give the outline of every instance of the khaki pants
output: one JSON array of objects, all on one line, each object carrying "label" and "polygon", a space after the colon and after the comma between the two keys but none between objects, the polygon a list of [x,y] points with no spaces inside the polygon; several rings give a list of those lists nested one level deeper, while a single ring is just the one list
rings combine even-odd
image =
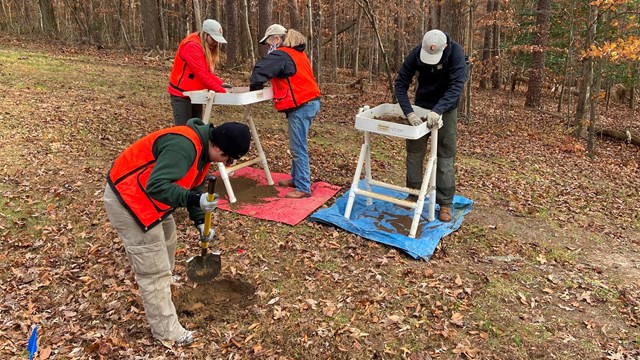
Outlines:
[{"label": "khaki pants", "polygon": [[162,223],[155,226],[146,233],[142,231],[128,211],[121,204],[108,184],[105,189],[104,202],[108,217],[111,223],[124,243],[126,253],[132,267],[142,298],[147,319],[154,337],[161,340],[177,340],[184,334],[185,330],[179,323],[175,308],[171,298],[171,280],[174,267],[177,238],[175,221],[172,216],[167,217]]},{"label": "khaki pants", "polygon": [[[455,192],[455,180],[454,165],[457,146],[457,108],[443,114],[443,125],[438,132],[437,155],[436,188],[436,203],[443,205],[452,205]],[[423,163],[425,158],[429,133],[420,139],[412,140],[406,140],[406,172],[407,176],[406,181],[406,186],[410,188],[421,189],[424,172],[424,168]]]}]

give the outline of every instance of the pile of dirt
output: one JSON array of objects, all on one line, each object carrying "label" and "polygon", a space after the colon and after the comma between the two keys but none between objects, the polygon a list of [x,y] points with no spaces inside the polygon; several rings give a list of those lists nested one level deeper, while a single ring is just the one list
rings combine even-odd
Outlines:
[{"label": "pile of dirt", "polygon": [[237,311],[246,308],[255,303],[255,286],[237,279],[221,278],[208,283],[200,284],[192,288],[179,287],[173,291],[173,297],[177,312],[180,317],[185,317],[196,323],[198,323],[209,320],[222,320],[235,317]]},{"label": "pile of dirt", "polygon": [[[235,203],[230,204],[230,208],[235,209],[246,204],[261,204],[266,202],[265,199],[275,197],[278,195],[278,191],[273,185],[265,185],[259,184],[256,180],[242,177],[233,177],[230,181],[234,194],[237,199]],[[218,193],[221,198],[228,198],[228,194],[223,182],[221,180],[216,182],[216,193]]]}]

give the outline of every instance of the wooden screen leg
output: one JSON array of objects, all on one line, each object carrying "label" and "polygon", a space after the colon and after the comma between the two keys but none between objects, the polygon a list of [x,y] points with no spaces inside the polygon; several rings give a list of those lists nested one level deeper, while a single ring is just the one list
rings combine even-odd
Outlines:
[{"label": "wooden screen leg", "polygon": [[250,105],[247,105],[245,109],[244,118],[249,125],[252,137],[258,153],[258,156],[260,159],[262,167],[265,173],[265,176],[269,185],[275,185],[273,180],[269,169],[267,160],[261,144],[255,124],[251,116],[249,115]]},{"label": "wooden screen leg", "polygon": [[237,200],[235,196],[234,192],[230,183],[229,176],[226,170],[224,163],[220,162],[219,161],[218,166],[219,172],[225,186],[225,188],[229,197],[229,202],[234,204]]}]

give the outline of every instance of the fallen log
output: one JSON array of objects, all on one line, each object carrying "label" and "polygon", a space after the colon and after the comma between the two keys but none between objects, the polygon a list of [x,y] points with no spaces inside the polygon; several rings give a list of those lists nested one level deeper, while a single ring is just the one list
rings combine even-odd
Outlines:
[{"label": "fallen log", "polygon": [[595,133],[604,136],[629,143],[633,144],[640,147],[640,137],[638,136],[632,135],[630,131],[622,131],[610,129],[595,127]]},{"label": "fallen log", "polygon": [[[640,136],[636,136],[632,134],[629,130],[625,131],[621,131],[607,128],[597,127],[595,129],[595,133],[599,135],[622,141],[638,146],[640,146]],[[559,118],[564,118],[565,115],[556,112],[539,109],[538,111],[547,115],[553,116]]]}]

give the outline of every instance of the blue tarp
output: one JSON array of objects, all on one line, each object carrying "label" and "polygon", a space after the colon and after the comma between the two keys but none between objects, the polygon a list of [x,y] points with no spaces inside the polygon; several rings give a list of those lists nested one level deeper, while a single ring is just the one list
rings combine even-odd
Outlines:
[{"label": "blue tarp", "polygon": [[[309,218],[313,221],[331,224],[365,238],[401,249],[416,259],[429,260],[441,239],[445,236],[458,229],[464,220],[464,216],[472,210],[473,201],[458,195],[454,196],[453,213],[453,221],[449,223],[443,223],[438,220],[439,208],[436,204],[436,219],[432,222],[428,223],[428,197],[425,203],[415,239],[408,237],[413,215],[413,210],[380,200],[373,199],[373,205],[366,206],[366,198],[362,196],[356,196],[350,219],[345,219],[344,214],[349,192],[347,191],[331,207],[317,211]],[[406,198],[406,193],[374,186],[374,192],[402,199]],[[364,180],[360,180],[360,188],[364,188]]]}]

